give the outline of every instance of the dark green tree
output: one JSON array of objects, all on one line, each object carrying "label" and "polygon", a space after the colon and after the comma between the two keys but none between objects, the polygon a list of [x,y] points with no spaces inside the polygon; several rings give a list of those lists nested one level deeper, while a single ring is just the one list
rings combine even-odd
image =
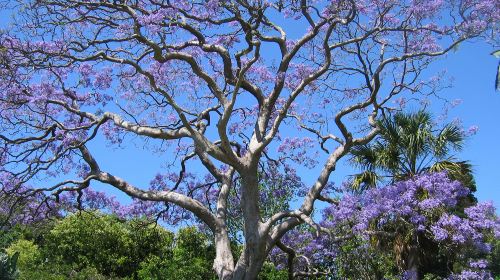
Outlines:
[{"label": "dark green tree", "polygon": [[45,256],[51,261],[70,265],[74,270],[79,271],[88,267],[93,267],[100,273],[104,275],[121,277],[134,276],[135,272],[139,269],[140,263],[150,255],[155,255],[167,258],[172,249],[173,234],[160,227],[141,221],[134,221],[124,222],[112,215],[107,215],[96,212],[80,212],[69,216],[59,222],[47,235],[43,248]]},{"label": "dark green tree", "polygon": [[174,241],[174,246],[169,258],[161,258],[156,255],[151,255],[146,261],[142,263],[138,274],[140,279],[156,279],[201,280],[218,279],[212,269],[212,265],[215,254],[215,250],[208,237],[194,227],[188,227],[179,230]]},{"label": "dark green tree", "polygon": [[18,278],[19,272],[17,268],[17,262],[19,254],[20,253],[15,253],[14,255],[10,256],[5,252],[4,251],[0,251],[0,279],[3,280],[15,280]]},{"label": "dark green tree", "polygon": [[8,244],[7,252],[11,255],[19,253],[18,267],[20,271],[20,279],[138,279],[138,271],[144,261],[154,256],[161,258],[171,258],[173,247],[174,234],[159,226],[144,220],[133,220],[127,221],[119,219],[115,216],[96,212],[79,212],[68,216],[53,223],[47,223],[45,231],[31,230],[29,226],[23,229],[13,228],[7,231],[13,236]]},{"label": "dark green tree", "polygon": [[156,280],[154,279],[197,280],[217,279],[212,267],[215,251],[210,238],[195,227],[182,228],[175,234],[156,224],[146,220],[122,220],[115,216],[98,212],[80,212],[70,215],[52,224],[52,228],[36,234],[28,229],[11,229],[9,237],[7,252],[11,259],[18,255],[19,280],[43,279],[50,280],[79,279],[77,280],[133,279]]}]

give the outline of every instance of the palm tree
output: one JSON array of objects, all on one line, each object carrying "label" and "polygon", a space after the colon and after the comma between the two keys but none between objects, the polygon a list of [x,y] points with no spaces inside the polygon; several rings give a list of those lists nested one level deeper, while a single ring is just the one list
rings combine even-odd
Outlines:
[{"label": "palm tree", "polygon": [[[362,168],[363,172],[352,176],[351,187],[354,192],[361,193],[367,189],[375,187],[380,183],[393,183],[397,181],[404,180],[426,172],[447,171],[450,178],[461,182],[474,192],[476,189],[471,166],[468,162],[456,160],[451,153],[462,150],[465,135],[460,127],[452,122],[437,129],[430,114],[424,111],[418,111],[414,113],[396,113],[389,117],[378,122],[380,133],[378,138],[372,143],[354,148],[351,153],[351,162],[358,167]],[[400,232],[392,244],[398,263],[402,264],[401,268],[415,272],[415,277],[424,270],[430,272],[447,267],[437,258],[437,245],[418,232],[405,233]],[[475,201],[474,195],[460,201],[456,212],[463,212],[464,207],[469,206]]]},{"label": "palm tree", "polygon": [[[499,62],[497,67],[497,71],[495,83],[495,89],[498,91],[500,91],[500,62]],[[491,53],[491,54],[495,56],[496,58],[500,58],[500,50],[497,50]]]},{"label": "palm tree", "polygon": [[436,128],[429,113],[421,110],[414,113],[403,113],[399,112],[378,122],[380,130],[379,136],[373,143],[355,147],[351,152],[351,162],[364,171],[352,176],[352,186],[354,191],[361,192],[368,188],[375,187],[379,182],[389,183],[410,178],[416,175],[431,171],[447,171],[450,178],[460,181],[475,192],[475,183],[473,179],[471,165],[465,161],[458,161],[453,157],[452,152],[460,151],[464,142],[464,134],[459,126],[453,123],[447,124],[440,128]]}]

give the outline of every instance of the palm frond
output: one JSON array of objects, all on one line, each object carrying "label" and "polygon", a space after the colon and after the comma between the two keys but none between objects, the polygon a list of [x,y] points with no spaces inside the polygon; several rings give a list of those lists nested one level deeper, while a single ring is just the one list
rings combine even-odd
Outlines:
[{"label": "palm frond", "polygon": [[[497,72],[495,82],[495,88],[498,92],[500,89],[500,63],[499,61],[497,68]],[[496,58],[500,58],[500,50],[497,50],[491,53],[491,54],[495,56]]]},{"label": "palm frond", "polygon": [[351,154],[351,158],[350,159],[351,163],[358,167],[365,169],[373,169],[377,161],[377,157],[376,153],[373,148],[369,145],[359,145],[361,146],[356,146],[352,148],[350,154]]},{"label": "palm frond", "polygon": [[465,136],[462,130],[458,125],[451,123],[436,131],[431,114],[424,111],[419,111],[412,113],[399,112],[377,122],[381,132],[376,140],[370,144],[354,147],[351,152],[351,163],[365,171],[355,175],[351,179],[353,191],[362,191],[377,184],[383,178],[392,178],[391,182],[403,180],[426,171],[434,172],[446,170],[451,179],[458,180],[475,192],[475,184],[471,166],[468,162],[453,161],[449,155],[452,150],[457,151],[462,148]]},{"label": "palm frond", "polygon": [[453,124],[449,124],[444,126],[435,138],[433,143],[435,156],[436,155],[439,159],[449,153],[449,149],[451,148],[457,151],[461,150],[463,145],[464,139],[464,134],[461,129],[457,125]]},{"label": "palm frond", "polygon": [[368,189],[376,187],[378,182],[380,181],[379,175],[376,173],[372,171],[365,171],[363,172],[358,174],[352,175],[350,182],[350,186],[353,191],[357,193],[360,193]]}]

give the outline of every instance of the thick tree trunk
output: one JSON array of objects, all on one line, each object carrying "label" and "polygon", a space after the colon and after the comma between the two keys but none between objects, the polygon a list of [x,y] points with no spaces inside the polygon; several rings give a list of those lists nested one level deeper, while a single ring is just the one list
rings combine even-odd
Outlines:
[{"label": "thick tree trunk", "polygon": [[252,280],[256,279],[266,258],[265,242],[265,238],[263,235],[263,226],[261,222],[259,206],[259,193],[257,171],[257,167],[255,166],[250,168],[246,174],[242,174],[241,205],[244,221],[245,248],[236,265],[233,276],[233,280]]},{"label": "thick tree trunk", "polygon": [[218,276],[222,280],[227,280],[231,279],[234,271],[234,261],[230,245],[230,240],[227,233],[226,229],[222,229],[215,233],[216,256],[214,261],[213,268]]},{"label": "thick tree trunk", "polygon": [[213,267],[219,279],[224,280],[250,280],[257,279],[259,273],[267,256],[266,253],[264,239],[259,236],[257,239],[251,239],[257,242],[246,242],[245,247],[235,267],[235,264],[230,245],[230,241],[226,231],[220,231],[215,234],[216,254]]},{"label": "thick tree trunk", "polygon": [[[225,222],[226,217],[225,214],[218,215],[218,219],[214,235],[215,237],[216,256],[213,264],[213,268],[219,279],[226,280],[252,280],[257,279],[267,255],[266,246],[267,235],[264,231],[264,226],[261,220],[259,206],[259,190],[257,170],[257,166],[248,166],[246,170],[240,173],[242,181],[241,192],[241,207],[244,223],[243,231],[245,240],[244,250],[235,265],[231,249],[230,242]],[[219,203],[217,207],[224,207],[223,203]]]},{"label": "thick tree trunk", "polygon": [[250,256],[250,250],[245,249],[236,266],[232,280],[253,280],[257,279],[258,275],[262,268],[265,259],[264,252],[258,255]]}]

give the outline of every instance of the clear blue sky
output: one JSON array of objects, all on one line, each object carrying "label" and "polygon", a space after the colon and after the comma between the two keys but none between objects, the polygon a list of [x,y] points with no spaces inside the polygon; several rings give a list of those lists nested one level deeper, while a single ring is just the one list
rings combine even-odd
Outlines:
[{"label": "clear blue sky", "polygon": [[472,125],[479,125],[479,132],[468,140],[460,156],[461,159],[468,160],[473,164],[478,189],[477,196],[480,201],[493,200],[499,213],[500,205],[500,182],[499,178],[500,172],[500,91],[495,91],[494,86],[498,59],[489,54],[494,50],[489,46],[479,43],[469,43],[461,46],[457,52],[450,55],[437,65],[447,69],[449,74],[455,78],[453,88],[442,91],[443,96],[462,99],[463,103],[450,112],[450,117],[458,117],[462,119],[466,128]]}]

